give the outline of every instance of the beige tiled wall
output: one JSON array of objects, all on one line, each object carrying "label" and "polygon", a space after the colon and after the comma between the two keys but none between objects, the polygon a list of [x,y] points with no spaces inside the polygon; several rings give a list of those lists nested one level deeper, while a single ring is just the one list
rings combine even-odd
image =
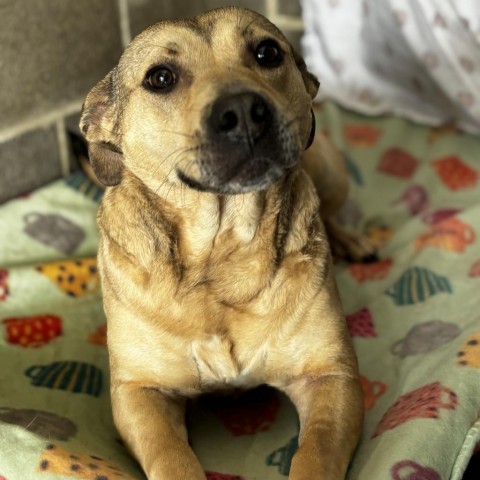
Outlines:
[{"label": "beige tiled wall", "polygon": [[68,173],[74,166],[70,158],[66,130],[76,124],[83,99],[90,88],[112,68],[128,41],[147,26],[162,19],[190,17],[209,9],[232,4],[253,9],[267,16],[283,30],[291,42],[298,48],[302,29],[299,0],[34,0],[0,0],[0,16],[2,23],[0,30],[0,202],[30,190]]}]

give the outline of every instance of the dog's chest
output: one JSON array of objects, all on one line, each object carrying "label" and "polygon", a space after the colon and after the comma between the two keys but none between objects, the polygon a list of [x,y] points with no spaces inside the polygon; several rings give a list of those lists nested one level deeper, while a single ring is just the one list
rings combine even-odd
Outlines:
[{"label": "dog's chest", "polygon": [[235,347],[232,341],[228,337],[217,335],[210,335],[201,339],[197,339],[192,342],[191,350],[192,359],[195,364],[199,380],[204,387],[223,387],[227,386],[240,387],[251,387],[262,383],[261,376],[264,358],[263,349],[259,349],[246,363],[240,361],[235,352]]}]

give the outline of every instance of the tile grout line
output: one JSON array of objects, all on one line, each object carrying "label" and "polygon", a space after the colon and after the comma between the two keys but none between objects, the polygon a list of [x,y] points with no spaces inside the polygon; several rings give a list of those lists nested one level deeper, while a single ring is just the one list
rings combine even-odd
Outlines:
[{"label": "tile grout line", "polygon": [[303,20],[301,16],[287,15],[280,13],[278,0],[265,0],[265,4],[266,16],[275,24],[280,28],[300,31],[304,31],[304,25]]},{"label": "tile grout line", "polygon": [[128,0],[118,0],[118,5],[120,20],[120,28],[122,44],[125,49],[130,42],[132,37],[131,32],[129,15]]},{"label": "tile grout line", "polygon": [[278,14],[275,18],[275,23],[279,26],[284,28],[288,28],[294,30],[304,30],[304,25],[303,21],[301,17],[297,17]]},{"label": "tile grout line", "polygon": [[[61,108],[36,117],[30,118],[15,125],[0,130],[0,143],[8,141],[31,131],[49,126],[55,124],[58,132],[60,122],[66,117],[80,111],[82,103],[81,101],[76,101],[68,104]],[[299,17],[284,15],[280,14],[278,0],[265,0],[266,9],[266,13],[269,18],[281,28],[288,28],[294,30],[303,30],[303,20]],[[128,0],[117,0],[118,4],[120,21],[121,39],[124,47],[131,41],[131,33],[129,19]],[[62,168],[67,169],[66,164]],[[62,139],[58,136],[60,143]]]},{"label": "tile grout line", "polygon": [[6,142],[31,131],[42,128],[46,128],[50,126],[58,120],[71,115],[80,111],[82,106],[82,101],[76,101],[68,104],[62,108],[52,111],[40,116],[34,117],[6,129],[0,130],[0,143]]},{"label": "tile grout line", "polygon": [[65,177],[70,173],[70,166],[69,147],[68,143],[67,132],[65,122],[63,118],[56,120],[56,133],[59,153],[60,161],[60,165],[61,175]]},{"label": "tile grout line", "polygon": [[274,23],[276,23],[275,21],[277,16],[278,10],[278,1],[276,0],[265,0],[266,13],[266,17],[271,21]]}]

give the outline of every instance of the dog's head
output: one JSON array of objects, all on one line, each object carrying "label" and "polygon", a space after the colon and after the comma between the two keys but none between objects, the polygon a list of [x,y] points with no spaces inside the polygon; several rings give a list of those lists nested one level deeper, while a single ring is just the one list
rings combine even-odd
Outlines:
[{"label": "dog's head", "polygon": [[165,182],[182,183],[199,190],[231,194],[264,189],[279,179],[298,161],[302,151],[311,143],[314,129],[310,104],[318,89],[318,80],[307,71],[304,61],[294,50],[279,30],[263,16],[248,10],[231,7],[210,11],[191,20],[161,22],[152,26],[135,38],[125,51],[118,65],[88,93],[82,113],[81,128],[89,144],[89,153],[93,168],[99,179],[107,185],[117,185],[121,180],[123,171],[126,167],[151,188],[156,189]]}]

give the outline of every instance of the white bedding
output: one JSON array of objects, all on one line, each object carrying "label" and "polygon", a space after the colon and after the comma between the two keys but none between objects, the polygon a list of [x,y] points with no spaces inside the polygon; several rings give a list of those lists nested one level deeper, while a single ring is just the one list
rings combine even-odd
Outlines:
[{"label": "white bedding", "polygon": [[469,132],[480,134],[480,0],[302,0],[305,29],[302,45],[307,64],[321,81],[320,97],[334,99],[345,106],[367,114],[392,113],[401,115],[419,122],[435,125],[452,123]]}]

